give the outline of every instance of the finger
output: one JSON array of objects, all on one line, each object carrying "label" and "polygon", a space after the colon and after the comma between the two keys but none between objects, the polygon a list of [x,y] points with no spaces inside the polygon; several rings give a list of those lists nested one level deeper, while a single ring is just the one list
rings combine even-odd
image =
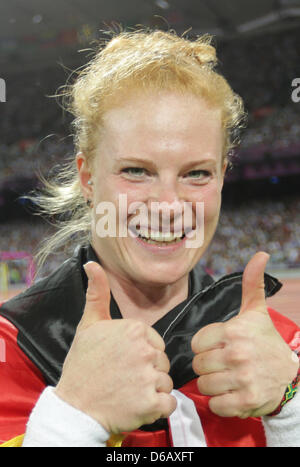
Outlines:
[{"label": "finger", "polygon": [[169,373],[170,369],[170,364],[169,360],[167,356],[164,351],[158,350],[157,349],[157,354],[156,359],[154,363],[154,368],[162,372]]},{"label": "finger", "polygon": [[213,323],[206,326],[200,330],[194,335],[192,339],[191,344],[192,351],[196,354],[210,350],[216,348],[223,348],[225,344],[224,339],[224,323]]},{"label": "finger", "polygon": [[248,263],[245,269],[243,274],[242,287],[242,301],[240,311],[242,313],[247,310],[255,310],[265,312],[267,313],[266,301],[265,296],[265,292],[264,275],[266,266],[269,259],[269,255],[264,252],[259,252],[254,255]]},{"label": "finger", "polygon": [[238,389],[235,383],[232,379],[230,371],[225,371],[221,372],[200,376],[197,381],[197,385],[200,393],[204,395],[212,396],[221,395],[226,393],[230,391],[236,390]]},{"label": "finger", "polygon": [[158,400],[158,410],[159,416],[156,418],[167,418],[173,413],[177,406],[177,402],[175,397],[173,395],[165,393],[166,392],[159,392],[158,394],[157,392]]},{"label": "finger", "polygon": [[209,407],[212,412],[217,415],[223,417],[241,417],[244,412],[241,409],[240,402],[240,398],[237,390],[232,392],[212,397],[209,401]]},{"label": "finger", "polygon": [[107,320],[111,319],[110,314],[110,288],[106,274],[102,267],[97,262],[89,262],[84,265],[84,268],[88,278],[88,286],[86,294],[86,302],[84,312],[80,324],[80,328],[85,328],[100,320]]},{"label": "finger", "polygon": [[154,348],[162,351],[163,353],[165,349],[165,343],[163,339],[156,330],[152,328],[153,327],[147,325],[145,328],[146,330],[146,337],[148,341]]},{"label": "finger", "polygon": [[224,360],[224,353],[223,349],[215,349],[204,352],[202,352],[196,355],[193,360],[192,365],[194,372],[198,375],[204,375],[222,371],[226,370],[227,366]]},{"label": "finger", "polygon": [[173,389],[173,381],[171,377],[167,374],[163,372],[159,372],[157,379],[156,386],[157,393],[158,392],[163,392],[167,394],[169,394]]}]

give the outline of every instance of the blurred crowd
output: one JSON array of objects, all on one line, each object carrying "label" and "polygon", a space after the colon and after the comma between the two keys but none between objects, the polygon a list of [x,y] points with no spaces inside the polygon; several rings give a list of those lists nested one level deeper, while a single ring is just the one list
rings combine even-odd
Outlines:
[{"label": "blurred crowd", "polygon": [[221,275],[236,271],[243,270],[250,258],[258,251],[265,251],[271,255],[268,264],[268,269],[282,269],[300,267],[300,200],[298,196],[280,201],[252,201],[242,206],[224,206],[213,242],[200,263],[212,274]]},{"label": "blurred crowd", "polygon": [[49,175],[49,171],[53,169],[57,164],[64,163],[69,157],[73,155],[73,145],[70,138],[56,135],[50,135],[43,140],[30,139],[18,141],[10,145],[5,144],[0,142],[0,187],[7,186],[10,181],[27,179],[32,180],[36,179],[37,174]]},{"label": "blurred crowd", "polygon": [[[52,134],[40,140],[32,138],[25,139],[9,144],[0,141],[0,187],[15,179],[35,179],[38,172],[47,175],[54,166],[64,162],[74,156],[74,149],[71,136]],[[277,109],[258,123],[251,119],[252,123],[243,133],[241,144],[237,151],[239,163],[254,161],[267,155],[277,154],[281,157],[294,156],[300,149],[300,102],[299,104],[281,109]]]},{"label": "blurred crowd", "polygon": [[[30,222],[25,220],[17,220],[5,223],[0,223],[0,252],[25,252],[34,257],[38,250],[40,244],[44,239],[45,237],[54,232],[53,227],[43,221]],[[53,271],[60,264],[67,258],[57,257],[53,255],[49,257],[47,262],[41,272],[43,276],[47,275]],[[24,279],[24,273],[23,275],[23,281]]]},{"label": "blurred crowd", "polygon": [[299,105],[295,104],[281,108],[265,108],[263,117],[255,117],[255,115],[249,115],[249,127],[244,132],[241,143],[241,154],[243,154],[243,149],[253,147],[258,144],[262,143],[268,146],[269,150],[272,151],[272,148],[285,147],[288,151],[288,146],[294,143],[299,143],[300,139],[300,101]]},{"label": "blurred crowd", "polygon": [[[295,103],[292,99],[292,82],[296,77],[300,78],[300,31],[296,29],[283,33],[225,42],[216,44],[219,57],[219,70],[229,81],[235,91],[243,97],[248,115],[248,127],[242,134],[242,143],[239,151],[242,158],[245,151],[263,144],[271,150],[276,145],[288,152],[290,145],[300,140],[300,103]],[[34,178],[37,170],[47,173],[54,163],[60,162],[73,153],[73,148],[70,124],[72,117],[61,109],[62,99],[53,96],[61,92],[60,86],[67,82],[70,71],[58,66],[56,68],[33,71],[7,77],[7,102],[1,106],[0,131],[0,186],[9,179],[16,177]]]},{"label": "blurred crowd", "polygon": [[283,107],[287,105],[291,102],[291,95],[293,90],[292,82],[296,77],[300,77],[300,63],[299,59],[300,51],[299,47],[300,35],[300,30],[296,26],[294,29],[275,34],[261,35],[256,35],[250,38],[239,38],[233,42],[229,41],[220,45],[220,70],[227,78],[231,85],[243,98],[246,104],[247,109],[252,111],[269,106],[278,106]]}]

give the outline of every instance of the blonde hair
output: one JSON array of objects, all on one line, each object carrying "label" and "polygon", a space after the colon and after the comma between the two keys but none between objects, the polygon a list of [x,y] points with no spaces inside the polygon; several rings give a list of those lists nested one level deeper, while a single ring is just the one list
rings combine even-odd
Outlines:
[{"label": "blonde hair", "polygon": [[[73,84],[66,84],[59,95],[63,98],[63,107],[74,116],[73,122],[75,153],[81,152],[85,154],[88,164],[92,165],[95,155],[95,150],[99,140],[102,118],[107,110],[117,104],[120,94],[129,89],[138,88],[145,90],[174,90],[178,92],[189,92],[205,98],[209,104],[221,109],[224,138],[223,159],[228,159],[228,155],[238,141],[235,135],[238,128],[242,126],[245,115],[241,98],[234,93],[224,77],[215,71],[217,61],[215,48],[211,45],[212,37],[204,34],[193,41],[179,36],[173,31],[165,32],[158,30],[139,29],[131,32],[120,32],[111,39],[96,46],[93,57],[86,66],[77,73],[77,78]],[[75,159],[66,164],[53,180],[42,179],[44,190],[34,196],[34,203],[39,206],[39,215],[64,216],[56,222],[57,232],[45,240],[36,256],[37,263],[40,268],[49,254],[63,246],[67,247],[72,238],[72,245],[77,235],[83,245],[90,243],[91,213],[82,194]]]}]

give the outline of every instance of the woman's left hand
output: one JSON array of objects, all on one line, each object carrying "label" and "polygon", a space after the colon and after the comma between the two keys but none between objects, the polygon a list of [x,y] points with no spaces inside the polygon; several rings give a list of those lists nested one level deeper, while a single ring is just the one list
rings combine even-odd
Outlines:
[{"label": "woman's left hand", "polygon": [[211,396],[209,403],[210,410],[219,416],[244,418],[251,417],[258,417],[269,414],[277,408],[288,384],[290,384],[297,374],[299,362],[294,353],[276,330],[268,313],[265,297],[264,284],[264,272],[269,256],[265,253],[259,252],[248,263],[243,274],[242,291],[242,300],[240,312],[236,317],[224,323],[213,323],[203,328],[194,335],[191,345],[195,356],[193,360],[193,368],[196,374],[200,376],[197,382],[200,393]]}]

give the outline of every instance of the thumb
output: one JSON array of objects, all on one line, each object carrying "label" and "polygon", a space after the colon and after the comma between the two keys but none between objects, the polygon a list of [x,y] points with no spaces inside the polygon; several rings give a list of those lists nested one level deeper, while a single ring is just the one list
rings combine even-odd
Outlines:
[{"label": "thumb", "polygon": [[248,310],[255,310],[263,312],[267,312],[266,302],[265,297],[265,293],[264,274],[266,266],[270,256],[264,252],[258,252],[251,258],[246,267],[243,274],[242,285],[242,301],[241,305],[240,312],[241,313]]},{"label": "thumb", "polygon": [[110,320],[110,288],[106,274],[104,270],[97,262],[89,261],[83,266],[88,278],[88,286],[86,294],[86,302],[84,312],[80,322],[80,326],[85,328],[100,320]]}]

